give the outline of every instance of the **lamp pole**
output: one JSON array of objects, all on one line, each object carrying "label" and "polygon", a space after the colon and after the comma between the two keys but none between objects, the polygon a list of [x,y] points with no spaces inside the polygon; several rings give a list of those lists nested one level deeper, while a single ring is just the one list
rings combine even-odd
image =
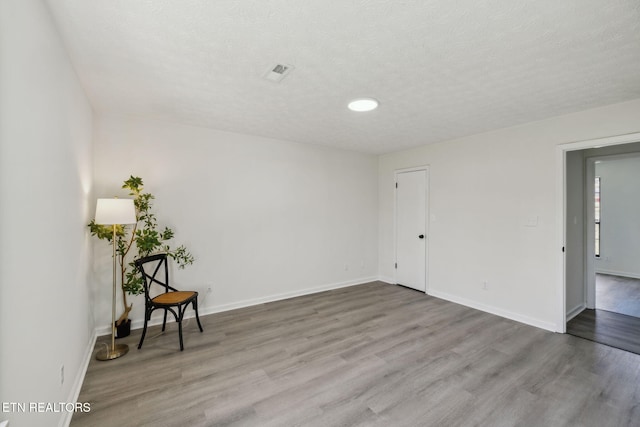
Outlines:
[{"label": "lamp pole", "polygon": [[96,355],[96,359],[102,361],[112,360],[120,357],[126,354],[130,348],[125,344],[115,344],[115,321],[116,299],[116,279],[117,275],[116,264],[116,229],[118,224],[130,224],[136,222],[135,209],[132,199],[98,199],[96,211],[96,224],[112,224],[112,277],[112,309],[111,332],[111,344],[110,348],[100,350]]}]

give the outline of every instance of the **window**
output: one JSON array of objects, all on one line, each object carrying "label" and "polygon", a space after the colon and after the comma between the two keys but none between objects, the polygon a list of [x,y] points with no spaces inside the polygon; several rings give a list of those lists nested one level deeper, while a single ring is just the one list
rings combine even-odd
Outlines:
[{"label": "window", "polygon": [[600,202],[601,198],[600,196],[601,184],[601,178],[596,176],[595,181],[594,201],[595,211],[595,248],[595,257],[598,258],[600,257],[600,228],[601,210],[601,206]]}]

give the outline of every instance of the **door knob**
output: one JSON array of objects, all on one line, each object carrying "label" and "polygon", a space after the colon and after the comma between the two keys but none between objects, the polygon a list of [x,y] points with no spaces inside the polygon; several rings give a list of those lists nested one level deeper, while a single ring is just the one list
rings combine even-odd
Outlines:
[{"label": "door knob", "polygon": [[418,236],[420,239],[424,239],[425,236],[422,234]]}]

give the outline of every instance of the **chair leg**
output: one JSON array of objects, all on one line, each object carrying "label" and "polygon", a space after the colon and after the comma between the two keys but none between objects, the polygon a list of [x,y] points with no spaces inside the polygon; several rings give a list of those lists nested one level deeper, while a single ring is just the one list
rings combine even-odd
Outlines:
[{"label": "chair leg", "polygon": [[180,306],[178,307],[179,311],[179,318],[178,323],[179,331],[180,351],[183,351],[184,348],[183,343],[182,324],[182,320],[184,312],[183,308]]},{"label": "chair leg", "polygon": [[167,310],[165,307],[164,313],[163,324],[162,328],[162,332],[166,331],[165,330],[167,317]]},{"label": "chair leg", "polygon": [[145,317],[142,335],[138,345],[138,349],[140,349],[141,348],[146,334],[147,328],[147,323],[151,313],[147,310],[145,310]]},{"label": "chair leg", "polygon": [[198,310],[197,297],[196,297],[193,302],[193,306],[196,316],[197,323],[201,332],[203,332],[203,328],[201,324],[199,319]]}]

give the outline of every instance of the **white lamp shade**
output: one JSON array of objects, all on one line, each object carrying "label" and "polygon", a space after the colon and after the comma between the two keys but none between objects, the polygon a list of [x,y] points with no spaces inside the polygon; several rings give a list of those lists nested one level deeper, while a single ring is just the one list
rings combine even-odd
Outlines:
[{"label": "white lamp shade", "polygon": [[95,221],[96,224],[132,224],[137,222],[136,219],[135,207],[132,199],[122,199],[112,198],[110,199],[98,199],[97,203]]}]

